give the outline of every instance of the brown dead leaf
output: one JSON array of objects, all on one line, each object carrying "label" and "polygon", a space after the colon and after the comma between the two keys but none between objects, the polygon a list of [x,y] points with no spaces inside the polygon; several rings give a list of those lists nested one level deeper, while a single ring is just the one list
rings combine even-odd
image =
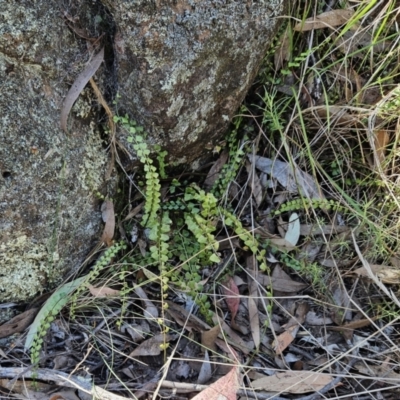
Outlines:
[{"label": "brown dead leaf", "polygon": [[26,311],[16,316],[7,322],[0,326],[0,338],[4,338],[14,334],[14,333],[18,333],[24,331],[32,322],[38,312],[38,308],[33,308]]},{"label": "brown dead leaf", "polygon": [[283,36],[280,41],[280,43],[276,49],[274,53],[274,60],[275,70],[278,71],[283,66],[284,62],[284,61],[288,61],[290,58],[291,53],[290,48],[290,40],[291,34],[290,36],[289,28],[287,28]]},{"label": "brown dead leaf", "polygon": [[273,344],[274,350],[277,355],[281,355],[286,348],[292,343],[296,336],[301,324],[303,324],[306,318],[307,312],[308,314],[309,307],[307,303],[300,303],[297,308],[294,316],[288,322],[285,327],[285,331],[277,337]]},{"label": "brown dead leaf", "polygon": [[[17,398],[29,400],[44,400],[48,399],[48,392],[54,389],[54,385],[52,385],[38,381],[34,382],[29,380],[21,379],[22,380],[10,379],[0,379],[0,387],[8,389],[10,392],[9,396],[3,397],[8,399]],[[35,387],[35,383],[37,384]],[[20,396],[16,395],[19,394]]]},{"label": "brown dead leaf", "polygon": [[146,319],[157,319],[159,315],[157,307],[154,304],[151,300],[149,300],[147,295],[143,288],[139,286],[136,286],[134,290],[134,291],[138,297],[142,300],[142,303],[144,307],[144,315]]},{"label": "brown dead leaf", "polygon": [[326,328],[333,331],[343,332],[341,331],[352,330],[350,331],[368,326],[374,321],[380,318],[380,316],[376,316],[371,318],[365,319],[355,320],[340,326],[330,326]]},{"label": "brown dead leaf", "polygon": [[295,25],[294,30],[303,32],[315,29],[331,28],[345,24],[354,14],[354,10],[342,9],[335,10],[329,11],[319,14],[318,16],[309,18]]},{"label": "brown dead leaf", "polygon": [[200,332],[211,329],[211,326],[204,322],[199,318],[194,315],[193,313],[186,310],[179,305],[171,301],[166,300],[168,307],[165,311],[170,314],[173,319],[180,325],[191,331],[194,330]]},{"label": "brown dead leaf", "polygon": [[271,238],[270,241],[275,247],[288,251],[288,250],[292,250],[296,249],[296,247],[285,239],[283,238]]},{"label": "brown dead leaf", "polygon": [[256,259],[254,255],[251,255],[246,258],[246,266],[248,273],[248,285],[249,291],[248,304],[249,318],[251,331],[254,342],[255,347],[258,348],[260,344],[261,340],[260,331],[260,325],[258,309],[258,300],[259,296],[258,291],[258,283],[257,279],[258,271],[258,267]]},{"label": "brown dead leaf", "polygon": [[370,279],[372,279],[375,284],[391,299],[393,303],[400,307],[400,302],[396,295],[383,284],[382,281],[377,278],[376,274],[374,274],[371,268],[371,264],[365,259],[362,253],[359,248],[353,231],[352,232],[352,238],[354,246],[354,247],[359,258],[368,273]]},{"label": "brown dead leaf", "polygon": [[253,165],[260,171],[271,176],[271,178],[275,179],[291,193],[300,193],[308,198],[317,199],[323,199],[325,198],[319,185],[313,176],[301,170],[297,165],[275,159],[273,160],[269,158],[248,154],[248,158]]},{"label": "brown dead leaf", "polygon": [[52,394],[49,400],[79,400],[79,397],[75,394],[75,390],[71,389],[67,389],[67,390],[60,391]]},{"label": "brown dead leaf", "polygon": [[142,342],[145,338],[145,337],[151,333],[150,327],[148,323],[145,319],[141,319],[140,324],[131,323],[133,324],[123,324],[120,329],[122,333],[128,333],[130,336],[133,343],[138,343]]},{"label": "brown dead leaf", "polygon": [[282,372],[253,381],[251,387],[255,390],[264,390],[273,392],[299,394],[310,392],[317,392],[331,382],[334,378],[330,375],[316,372],[306,371],[285,371],[287,372]]},{"label": "brown dead leaf", "polygon": [[261,273],[257,274],[257,281],[264,287],[272,285],[272,289],[277,292],[297,294],[301,290],[302,290],[309,285],[303,283],[297,282],[292,280],[290,276],[283,271],[283,270],[278,263],[274,268],[273,272],[271,277],[268,276]]},{"label": "brown dead leaf", "polygon": [[131,219],[137,215],[142,209],[144,206],[145,202],[142,202],[138,205],[128,213],[128,214],[124,219],[123,221],[126,221]]},{"label": "brown dead leaf", "polygon": [[[322,105],[315,108],[315,110],[318,116],[325,119],[329,117],[330,121],[334,120],[336,124],[344,125],[348,126],[349,124],[354,125],[359,124],[360,116],[351,114],[346,108],[347,107],[340,106],[328,105],[330,106]],[[362,110],[365,111],[367,110]]]},{"label": "brown dead leaf", "polygon": [[375,133],[375,149],[374,149],[376,157],[374,158],[375,168],[379,166],[377,164],[378,162],[380,167],[381,166],[385,160],[386,148],[388,144],[390,139],[388,131],[384,129],[381,129],[376,132]]},{"label": "brown dead leaf", "polygon": [[204,347],[209,349],[213,351],[216,351],[216,343],[215,345],[218,336],[221,332],[221,329],[220,325],[216,325],[211,329],[207,331],[202,332],[201,337],[201,342]]},{"label": "brown dead leaf", "polygon": [[374,53],[379,53],[386,50],[391,46],[391,42],[389,40],[385,41],[379,41],[377,42],[374,38],[374,34],[373,30],[365,29],[360,29],[356,31],[350,30],[339,35],[339,37],[334,36],[335,43],[336,49],[346,54],[355,53],[351,56],[361,58],[365,56],[365,52],[358,51],[363,48],[367,51],[373,50]]},{"label": "brown dead leaf", "polygon": [[228,374],[219,379],[193,398],[192,400],[236,400],[236,394],[240,386],[241,382],[239,368],[235,365]]},{"label": "brown dead leaf", "polygon": [[[236,348],[240,349],[246,355],[250,353],[254,348],[254,342],[250,341],[247,342],[230,327],[224,320],[218,321],[219,316],[215,316],[213,319],[215,323],[220,323],[223,332],[228,336],[230,340],[228,340],[229,344],[230,344]],[[224,342],[218,339],[216,342],[219,347],[224,345],[219,342]]]},{"label": "brown dead leaf", "polygon": [[96,72],[100,66],[104,58],[104,46],[95,57],[90,61],[86,67],[78,76],[75,80],[68,93],[63,103],[61,111],[60,124],[62,129],[67,133],[67,122],[70,111],[74,103],[77,99],[84,88],[92,77]]},{"label": "brown dead leaf", "polygon": [[225,301],[231,313],[231,321],[234,321],[239,307],[240,301],[240,299],[239,290],[231,276],[226,281],[222,283],[222,291],[225,297]]},{"label": "brown dead leaf", "polygon": [[91,294],[95,297],[100,298],[112,296],[118,296],[120,293],[120,291],[105,286],[101,287],[95,287],[89,284],[88,283],[88,288]]},{"label": "brown dead leaf", "polygon": [[[400,270],[389,266],[383,265],[370,264],[371,269],[374,274],[383,282],[381,283],[390,284],[400,284]],[[352,272],[358,275],[366,277],[369,277],[369,274],[365,267],[361,267]]]},{"label": "brown dead leaf", "polygon": [[217,161],[215,161],[213,165],[209,171],[206,178],[204,182],[204,185],[207,190],[211,189],[216,181],[219,177],[219,175],[223,167],[226,163],[229,156],[229,151],[225,148],[220,155]]},{"label": "brown dead leaf", "polygon": [[129,357],[146,356],[156,356],[161,354],[163,344],[175,339],[177,335],[164,334],[160,333],[148,339],[143,342],[133,351],[129,355]]},{"label": "brown dead leaf", "polygon": [[101,208],[103,221],[105,222],[105,225],[101,240],[109,247],[112,243],[112,240],[114,236],[115,226],[115,216],[113,202],[107,200],[102,204]]},{"label": "brown dead leaf", "polygon": [[249,161],[246,161],[246,170],[248,174],[249,178],[248,179],[248,185],[250,188],[253,196],[258,207],[259,206],[260,206],[263,200],[263,188],[261,182],[252,165]]},{"label": "brown dead leaf", "polygon": [[291,327],[287,329],[276,338],[272,344],[276,355],[281,355],[286,348],[292,343],[296,336],[299,329],[299,325],[296,325]]},{"label": "brown dead leaf", "polygon": [[368,376],[379,377],[380,382],[385,382],[391,383],[400,381],[400,374],[399,374],[392,370],[397,367],[397,362],[393,362],[391,363],[386,360],[380,365],[375,365],[371,363],[366,364],[365,359],[361,362],[356,363],[354,367],[358,370],[359,373]]}]

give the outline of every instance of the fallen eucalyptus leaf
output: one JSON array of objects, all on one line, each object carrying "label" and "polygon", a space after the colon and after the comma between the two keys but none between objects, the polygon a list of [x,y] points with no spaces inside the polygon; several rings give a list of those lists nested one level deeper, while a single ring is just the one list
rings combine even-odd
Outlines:
[{"label": "fallen eucalyptus leaf", "polygon": [[308,174],[295,167],[295,168],[289,163],[278,160],[272,160],[268,158],[249,154],[248,157],[250,161],[254,164],[256,168],[274,178],[291,193],[298,193],[299,191],[308,198],[313,199],[323,199],[325,198],[311,175]]},{"label": "fallen eucalyptus leaf", "polygon": [[65,132],[68,132],[67,127],[67,122],[70,111],[74,103],[77,99],[82,91],[89,81],[90,79],[96,72],[100,66],[104,58],[104,46],[95,57],[90,61],[86,67],[78,76],[75,80],[68,93],[62,105],[60,121],[61,127]]}]

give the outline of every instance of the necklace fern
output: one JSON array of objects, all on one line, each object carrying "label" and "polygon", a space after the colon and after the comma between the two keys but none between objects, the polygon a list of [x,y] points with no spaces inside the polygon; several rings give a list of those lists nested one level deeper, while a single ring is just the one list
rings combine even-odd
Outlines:
[{"label": "necklace fern", "polygon": [[[140,162],[144,165],[144,169],[146,182],[144,214],[142,220],[143,225],[151,228],[156,223],[157,213],[160,209],[161,205],[161,187],[159,174],[155,165],[153,165],[153,161],[150,157],[151,150],[145,140],[145,135],[140,133],[142,133],[144,128],[137,126],[135,121],[131,120],[127,117],[122,117],[114,116],[114,122],[119,123],[128,133],[127,141],[132,144],[135,151]],[[165,151],[161,154],[159,154],[159,161],[162,166],[162,172],[165,176],[164,165]]]},{"label": "necklace fern", "polygon": [[32,364],[36,364],[39,360],[44,337],[50,327],[51,322],[55,319],[55,317],[68,302],[70,294],[79,287],[86,278],[86,276],[79,278],[65,284],[56,290],[45,303],[36,317],[28,332],[25,344],[25,349],[30,351]]}]

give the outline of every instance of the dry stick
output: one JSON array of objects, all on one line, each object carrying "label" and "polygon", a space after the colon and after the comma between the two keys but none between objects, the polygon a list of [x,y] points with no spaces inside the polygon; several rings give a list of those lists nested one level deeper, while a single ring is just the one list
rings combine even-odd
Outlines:
[{"label": "dry stick", "polygon": [[0,378],[13,378],[17,375],[21,375],[26,378],[32,378],[33,374],[36,379],[46,381],[46,382],[50,381],[57,385],[57,386],[68,387],[81,390],[93,396],[93,398],[100,398],[103,400],[127,400],[126,398],[114,394],[105,390],[98,386],[94,385],[90,379],[86,379],[82,377],[70,376],[69,374],[59,371],[48,369],[39,369],[35,371],[28,371],[24,368],[0,368]]},{"label": "dry stick", "polygon": [[114,167],[115,161],[116,148],[115,141],[115,136],[116,130],[114,120],[113,121],[114,116],[110,108],[104,98],[100,90],[94,80],[91,77],[89,81],[97,98],[99,102],[103,107],[107,115],[111,138],[111,146],[110,144],[111,152],[111,161],[106,174],[106,181],[110,179],[113,167]]}]

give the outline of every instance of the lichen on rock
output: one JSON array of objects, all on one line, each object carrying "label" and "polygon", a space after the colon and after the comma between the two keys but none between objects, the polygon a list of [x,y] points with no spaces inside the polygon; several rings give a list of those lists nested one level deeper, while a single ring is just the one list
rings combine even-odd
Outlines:
[{"label": "lichen on rock", "polygon": [[105,151],[102,146],[102,141],[94,124],[92,124],[88,127],[87,138],[83,154],[83,159],[81,165],[79,166],[80,170],[80,174],[78,176],[78,181],[84,190],[97,191],[104,181],[104,173],[107,162],[107,156]]},{"label": "lichen on rock", "polygon": [[30,240],[24,235],[23,235],[4,243],[0,243],[0,299],[10,301],[27,299],[42,291],[46,286],[46,281],[54,271],[50,262],[50,256],[44,244],[37,244]]},{"label": "lichen on rock", "polygon": [[[85,40],[77,38],[67,27],[61,15],[59,1],[22,0],[17,2],[3,2],[0,11],[0,76],[2,96],[0,98],[0,301],[27,300],[42,290],[49,290],[80,265],[100,237],[102,225],[99,202],[94,193],[104,183],[107,155],[96,125],[98,118],[93,95],[82,96],[69,117],[69,133],[63,132],[60,126],[60,112],[63,101],[74,80],[91,57]],[[90,19],[90,2],[85,16]]]},{"label": "lichen on rock", "polygon": [[[258,1],[240,0],[224,1],[214,0],[134,1],[116,0],[108,3],[118,29],[114,40],[118,65],[119,89],[121,96],[119,108],[146,128],[151,142],[159,144],[169,152],[170,161],[190,162],[199,156],[216,141],[227,128],[253,81],[267,49],[279,25],[279,17],[284,11],[287,0],[272,0]],[[119,139],[124,142],[124,135],[121,131]]]}]

